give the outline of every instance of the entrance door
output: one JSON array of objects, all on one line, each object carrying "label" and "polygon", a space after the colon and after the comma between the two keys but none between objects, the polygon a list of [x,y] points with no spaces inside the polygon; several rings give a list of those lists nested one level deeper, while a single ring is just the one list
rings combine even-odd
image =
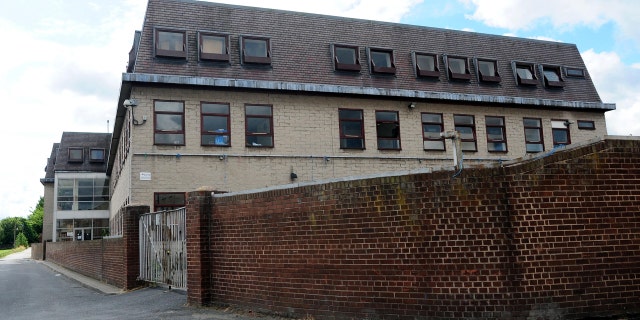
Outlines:
[{"label": "entrance door", "polygon": [[74,241],[92,240],[92,229],[90,228],[77,228],[73,230],[75,234]]}]

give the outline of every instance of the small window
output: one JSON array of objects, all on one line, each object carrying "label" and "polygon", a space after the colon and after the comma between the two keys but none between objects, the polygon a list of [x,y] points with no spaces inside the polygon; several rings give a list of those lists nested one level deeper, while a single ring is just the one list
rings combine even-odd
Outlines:
[{"label": "small window", "polygon": [[187,206],[186,205],[186,198],[185,193],[154,193],[154,211],[160,211],[171,210]]},{"label": "small window", "polygon": [[490,82],[494,83],[502,81],[501,80],[500,76],[497,70],[497,61],[493,60],[477,59],[478,76],[479,80],[483,82]]},{"label": "small window", "polygon": [[401,150],[400,139],[400,127],[399,123],[398,112],[394,111],[376,111],[376,127],[377,135],[378,149],[383,150]]},{"label": "small window", "polygon": [[444,130],[443,122],[443,118],[442,114],[428,113],[422,113],[421,116],[422,120],[423,142],[423,149],[428,150],[445,151],[445,141],[441,134]]},{"label": "small window", "polygon": [[202,32],[199,32],[199,54],[200,60],[223,61],[229,61],[229,56],[228,52],[229,44],[229,37],[226,35]]},{"label": "small window", "polygon": [[274,147],[273,136],[273,120],[272,105],[245,105],[246,146],[253,147]]},{"label": "small window", "polygon": [[461,146],[463,151],[477,151],[476,135],[475,130],[475,121],[474,116],[468,115],[454,115],[454,121],[455,129],[460,135],[461,142]]},{"label": "small window", "polygon": [[437,55],[433,54],[419,53],[414,53],[414,58],[416,71],[416,75],[420,77],[436,77],[436,78],[440,76],[438,65]]},{"label": "small window", "polygon": [[469,73],[468,62],[468,58],[458,57],[447,57],[445,60],[447,66],[449,77],[450,79],[465,80],[471,80],[471,74]]},{"label": "small window", "polygon": [[70,147],[68,150],[68,162],[83,162],[84,160],[84,152],[83,148],[77,147]]},{"label": "small window", "polygon": [[184,102],[180,101],[166,101],[156,100],[154,103],[154,144],[159,145],[185,145],[185,137],[184,106]]},{"label": "small window", "polygon": [[242,51],[242,63],[266,64],[271,64],[270,41],[268,38],[249,37],[244,36],[240,38]]},{"label": "small window", "polygon": [[564,87],[564,81],[562,80],[560,67],[546,66],[542,66],[542,72],[544,76],[544,83],[546,87],[551,88],[560,88]]},{"label": "small window", "polygon": [[525,134],[526,153],[535,153],[544,151],[544,146],[541,119],[535,118],[524,118],[523,123]]},{"label": "small window", "polygon": [[554,147],[565,145],[569,145],[571,142],[570,138],[569,123],[567,120],[552,120],[551,123],[552,130],[553,142]]},{"label": "small window", "polygon": [[396,70],[394,59],[393,51],[384,49],[377,49],[369,48],[369,55],[371,70],[374,73],[395,74]]},{"label": "small window", "polygon": [[515,63],[514,66],[517,81],[518,85],[534,86],[538,84],[537,78],[536,78],[533,64],[523,64]]},{"label": "small window", "polygon": [[155,42],[156,56],[169,57],[186,58],[186,31],[180,31],[161,29],[155,29]]},{"label": "small window", "polygon": [[334,65],[336,70],[353,71],[360,71],[361,67],[360,68],[359,55],[359,50],[357,46],[352,46],[334,45],[333,48]]},{"label": "small window", "polygon": [[578,129],[585,130],[595,130],[595,125],[594,121],[580,120],[578,120],[577,123]]},{"label": "small window", "polygon": [[567,76],[570,77],[584,78],[585,77],[585,73],[584,69],[580,68],[578,68],[566,67],[565,71]]},{"label": "small window", "polygon": [[506,137],[505,122],[504,117],[488,116],[485,118],[486,126],[487,136],[488,152],[507,152],[507,144]]},{"label": "small window", "polygon": [[364,129],[363,110],[345,109],[339,109],[340,143],[340,149],[365,149]]},{"label": "small window", "polygon": [[90,151],[90,162],[104,162],[105,158],[105,149],[103,148],[91,148]]},{"label": "small window", "polygon": [[229,104],[219,103],[209,103],[203,102],[201,105],[201,145],[206,146],[230,146],[230,109]]}]

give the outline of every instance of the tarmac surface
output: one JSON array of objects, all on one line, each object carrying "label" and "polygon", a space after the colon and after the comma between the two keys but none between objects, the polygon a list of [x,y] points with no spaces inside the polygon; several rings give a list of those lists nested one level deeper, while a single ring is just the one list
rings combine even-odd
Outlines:
[{"label": "tarmac surface", "polygon": [[191,307],[186,305],[186,292],[159,287],[150,287],[130,291],[126,291],[79,274],[47,261],[31,260],[31,249],[26,250],[0,259],[0,303],[3,307],[0,315],[0,319],[38,319],[57,320],[80,319],[207,319],[230,320],[273,320],[282,318],[267,316],[246,310],[236,310],[229,308],[211,308]]}]

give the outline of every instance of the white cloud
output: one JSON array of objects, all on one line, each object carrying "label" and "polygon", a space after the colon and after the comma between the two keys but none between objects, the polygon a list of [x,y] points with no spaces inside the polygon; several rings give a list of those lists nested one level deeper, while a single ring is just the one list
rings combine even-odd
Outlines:
[{"label": "white cloud", "polygon": [[616,111],[611,111],[606,113],[608,133],[614,135],[629,135],[640,136],[640,97],[640,92],[638,89],[638,83],[640,83],[640,69],[624,64],[616,52],[602,52],[598,53],[590,49],[582,53],[583,58],[586,64],[592,79],[601,97],[604,102],[616,103]]}]

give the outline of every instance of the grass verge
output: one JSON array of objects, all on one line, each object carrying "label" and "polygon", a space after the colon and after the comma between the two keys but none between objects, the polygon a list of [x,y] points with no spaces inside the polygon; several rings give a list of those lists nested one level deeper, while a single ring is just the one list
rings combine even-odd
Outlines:
[{"label": "grass verge", "polygon": [[20,252],[26,249],[25,247],[21,246],[16,248],[10,249],[6,249],[0,250],[0,258],[3,258],[8,255],[15,253]]}]

